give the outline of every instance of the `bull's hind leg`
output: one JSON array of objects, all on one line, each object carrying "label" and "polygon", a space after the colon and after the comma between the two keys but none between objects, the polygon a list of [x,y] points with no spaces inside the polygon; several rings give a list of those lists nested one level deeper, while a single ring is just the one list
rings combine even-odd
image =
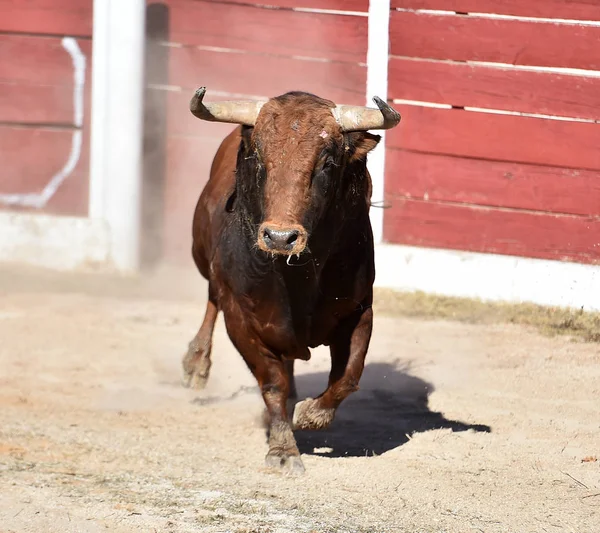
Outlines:
[{"label": "bull's hind leg", "polygon": [[371,337],[373,313],[370,305],[361,312],[350,317],[340,324],[331,340],[330,347],[332,363],[328,386],[325,392],[315,399],[308,398],[298,403],[295,408],[293,418],[294,429],[323,429],[329,426],[333,420],[336,410],[344,399],[358,389],[358,384],[364,368],[364,362]]},{"label": "bull's hind leg", "polygon": [[192,388],[201,389],[205,387],[208,379],[211,366],[211,359],[212,339],[218,312],[217,301],[209,285],[209,297],[203,322],[198,332],[189,344],[187,352],[182,361],[184,374],[183,381],[185,386]]},{"label": "bull's hind leg", "polygon": [[286,359],[284,365],[285,363],[285,369],[287,376],[289,384],[289,390],[288,399],[292,401],[297,399],[297,391],[295,383],[294,370],[294,363],[295,363],[294,359]]}]

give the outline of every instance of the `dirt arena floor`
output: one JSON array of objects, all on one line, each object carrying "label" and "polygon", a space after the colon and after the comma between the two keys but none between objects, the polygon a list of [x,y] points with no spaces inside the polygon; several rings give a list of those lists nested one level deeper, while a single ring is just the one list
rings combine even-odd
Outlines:
[{"label": "dirt arena floor", "polygon": [[[220,318],[215,338],[211,381],[204,392],[189,391],[180,385],[180,360],[203,315],[204,285],[200,277],[164,276],[151,280],[125,280],[92,275],[67,276],[18,268],[0,269],[0,532],[234,532],[238,533],[331,532],[507,532],[600,533],[600,344],[576,342],[566,336],[550,338],[522,326],[502,324],[477,325],[376,314],[374,335],[360,391],[343,405],[330,431],[296,434],[307,471],[301,478],[288,478],[263,469],[266,440],[260,420],[262,403],[250,373],[230,344]],[[317,395],[327,382],[328,354],[319,348],[310,362],[297,364],[299,396]]]}]

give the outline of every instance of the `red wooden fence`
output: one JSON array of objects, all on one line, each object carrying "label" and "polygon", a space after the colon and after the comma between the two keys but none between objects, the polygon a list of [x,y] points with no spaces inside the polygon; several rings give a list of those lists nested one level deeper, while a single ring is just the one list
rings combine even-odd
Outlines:
[{"label": "red wooden fence", "polygon": [[[523,17],[600,19],[600,6],[585,1],[541,0],[522,2],[515,0],[393,0],[390,24],[389,100],[408,100],[432,103],[436,106],[395,104],[403,116],[402,126],[387,136],[386,199],[391,206],[384,218],[384,239],[394,243],[596,263],[600,262],[600,149],[600,79],[597,72],[556,71],[549,67],[600,70],[600,25],[528,19]],[[515,15],[522,18],[499,18],[482,15],[466,15],[469,11]],[[415,9],[452,10],[456,13],[434,13]]]},{"label": "red wooden fence", "polygon": [[[385,193],[384,237],[386,242],[595,263],[600,262],[600,51],[600,25],[577,21],[600,20],[600,3],[579,0],[392,0],[390,27],[389,98],[403,114],[402,126],[387,134]],[[153,30],[150,16],[147,67],[145,165],[145,246],[153,247],[153,232],[159,225],[164,236],[163,257],[189,261],[190,227],[194,204],[206,180],[215,149],[232,126],[201,122],[190,115],[187,104],[196,86],[207,85],[209,99],[269,97],[291,90],[307,90],[341,103],[365,103],[368,0],[148,0],[149,9],[160,3],[164,26]],[[38,193],[63,169],[72,151],[74,134],[80,128],[75,118],[73,60],[61,39],[73,36],[86,59],[82,149],[73,168],[41,211],[87,215],[88,185],[92,15],[93,0],[0,0],[0,195]]]},{"label": "red wooden fence", "polygon": [[[48,183],[66,164],[73,148],[73,133],[76,129],[74,94],[75,83],[73,59],[62,43],[63,36],[75,37],[79,48],[86,58],[86,72],[84,90],[83,143],[72,171],[65,173],[65,179],[41,210],[61,214],[86,214],[88,206],[89,114],[91,75],[92,0],[0,0],[0,159],[2,163],[0,170],[0,195],[40,193]],[[12,208],[23,209],[17,205]]]}]

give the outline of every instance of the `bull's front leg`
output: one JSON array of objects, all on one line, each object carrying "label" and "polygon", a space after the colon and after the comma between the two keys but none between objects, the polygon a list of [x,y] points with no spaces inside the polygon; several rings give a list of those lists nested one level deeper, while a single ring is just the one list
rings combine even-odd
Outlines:
[{"label": "bull's front leg", "polygon": [[296,475],[305,471],[295,439],[293,434],[286,407],[287,401],[291,391],[290,376],[290,365],[285,363],[283,359],[270,351],[253,331],[245,326],[243,313],[231,313],[226,314],[226,324],[228,333],[234,345],[243,358],[258,382],[267,411],[268,437],[269,450],[265,458],[266,465],[283,471],[287,474]]},{"label": "bull's front leg", "polygon": [[290,391],[290,379],[282,360],[263,356],[261,363],[254,372],[259,384],[268,414],[268,440],[269,450],[265,459],[267,466],[281,469],[291,474],[299,474],[304,472],[304,468],[288,417],[287,410],[287,402]]},{"label": "bull's front leg", "polygon": [[329,426],[334,418],[336,410],[345,398],[358,389],[358,385],[364,368],[364,363],[372,332],[373,312],[369,302],[361,311],[355,313],[339,324],[330,343],[331,359],[332,363],[328,386],[324,393],[315,399],[308,398],[296,404],[293,416],[293,423],[294,429],[323,429]]}]

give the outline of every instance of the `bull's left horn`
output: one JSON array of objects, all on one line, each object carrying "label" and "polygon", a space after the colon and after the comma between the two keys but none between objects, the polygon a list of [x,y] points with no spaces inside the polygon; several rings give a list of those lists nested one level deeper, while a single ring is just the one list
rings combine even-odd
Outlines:
[{"label": "bull's left horn", "polygon": [[340,126],[341,130],[345,132],[374,130],[381,129],[389,129],[398,125],[401,119],[400,114],[376,95],[373,100],[379,109],[375,109],[361,106],[337,105],[332,111],[336,120]]},{"label": "bull's left horn", "polygon": [[206,87],[202,87],[197,89],[190,102],[190,111],[199,119],[216,122],[235,123],[250,126],[254,126],[255,122],[264,102],[258,101],[224,101],[204,104],[203,99],[206,92]]}]

